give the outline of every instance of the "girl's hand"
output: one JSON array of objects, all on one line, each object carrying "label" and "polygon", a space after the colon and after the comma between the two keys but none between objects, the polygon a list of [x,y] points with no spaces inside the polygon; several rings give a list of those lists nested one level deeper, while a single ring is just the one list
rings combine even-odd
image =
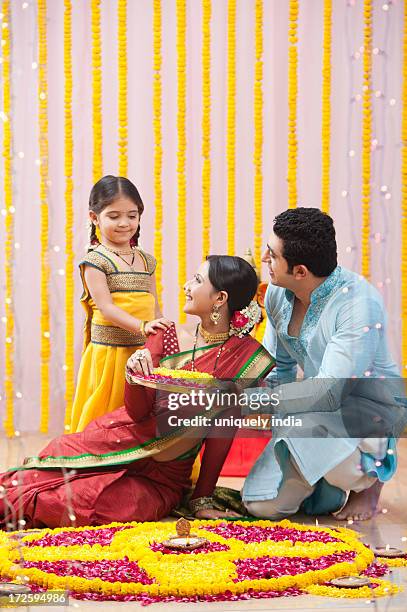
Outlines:
[{"label": "girl's hand", "polygon": [[152,360],[150,351],[147,349],[140,349],[135,351],[130,357],[127,362],[127,367],[132,370],[144,376],[148,376],[152,373],[154,368]]},{"label": "girl's hand", "polygon": [[144,332],[146,336],[151,335],[156,335],[158,329],[166,330],[168,328],[174,323],[168,319],[164,317],[160,317],[162,318],[155,319],[144,324]]},{"label": "girl's hand", "polygon": [[203,509],[198,511],[194,513],[195,518],[200,519],[216,519],[232,517],[240,518],[245,519],[242,515],[237,513],[233,511],[221,511],[213,508],[211,509]]}]

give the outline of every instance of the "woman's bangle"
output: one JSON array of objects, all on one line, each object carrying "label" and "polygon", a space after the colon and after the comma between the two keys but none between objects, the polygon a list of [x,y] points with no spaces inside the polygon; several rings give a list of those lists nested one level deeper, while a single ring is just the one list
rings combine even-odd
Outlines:
[{"label": "woman's bangle", "polygon": [[194,514],[200,510],[213,509],[214,509],[214,501],[212,497],[198,497],[200,498],[191,499],[189,502],[189,507],[193,514]]},{"label": "woman's bangle", "polygon": [[139,330],[142,335],[145,335],[145,325],[149,322],[147,321],[142,321],[140,327],[140,329]]}]

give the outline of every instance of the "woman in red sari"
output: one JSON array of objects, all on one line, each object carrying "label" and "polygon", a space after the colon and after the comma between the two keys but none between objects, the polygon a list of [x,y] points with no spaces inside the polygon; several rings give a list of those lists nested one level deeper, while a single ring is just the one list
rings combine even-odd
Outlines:
[{"label": "woman in red sari", "polygon": [[[145,350],[137,351],[128,361],[124,406],[91,422],[83,432],[59,436],[45,447],[38,457],[27,458],[22,466],[0,475],[0,526],[4,527],[19,520],[19,526],[36,527],[54,527],[70,525],[99,525],[111,522],[146,521],[158,520],[169,514],[180,502],[190,485],[191,469],[204,438],[206,438],[200,474],[190,501],[191,511],[199,518],[217,518],[225,515],[213,507],[211,497],[224,461],[232,444],[233,435],[217,431],[213,438],[201,427],[179,427],[168,433],[157,435],[158,418],[168,409],[168,395],[163,398],[151,388],[131,383],[134,370],[147,375],[156,366],[210,373],[218,380],[232,379],[243,387],[266,375],[273,366],[273,360],[264,348],[248,334],[251,322],[238,312],[248,306],[257,288],[257,278],[252,266],[239,257],[210,256],[184,288],[186,297],[185,312],[200,317],[201,323],[190,326],[173,326],[148,337]],[[212,413],[225,415],[229,409],[215,408]]]}]

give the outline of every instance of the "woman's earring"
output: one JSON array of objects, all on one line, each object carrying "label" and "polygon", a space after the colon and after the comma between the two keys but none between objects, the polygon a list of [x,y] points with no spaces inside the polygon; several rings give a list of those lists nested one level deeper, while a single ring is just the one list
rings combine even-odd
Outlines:
[{"label": "woman's earring", "polygon": [[210,316],[211,321],[216,325],[217,325],[221,316],[221,315],[219,312],[219,306],[216,304],[214,304]]}]

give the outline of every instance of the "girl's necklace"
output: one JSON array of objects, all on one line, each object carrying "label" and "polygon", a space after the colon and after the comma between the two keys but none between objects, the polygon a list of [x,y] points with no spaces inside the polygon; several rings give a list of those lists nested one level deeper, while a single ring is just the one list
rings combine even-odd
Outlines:
[{"label": "girl's necklace", "polygon": [[[198,336],[200,329],[200,324],[198,324],[196,329],[194,343],[192,352],[191,365],[191,371],[196,372],[198,372],[195,365],[195,355],[197,346]],[[212,375],[214,375],[216,371],[218,362],[225,345],[230,338],[229,336],[222,344],[219,348],[217,353],[213,370]]]},{"label": "girl's necklace", "polygon": [[[115,255],[120,259],[127,265],[134,270],[133,266],[134,264],[136,251],[136,247],[134,247],[130,250],[124,251],[115,250],[105,245],[103,245],[104,248]],[[122,257],[122,255],[132,255],[132,259],[130,263]]]}]

